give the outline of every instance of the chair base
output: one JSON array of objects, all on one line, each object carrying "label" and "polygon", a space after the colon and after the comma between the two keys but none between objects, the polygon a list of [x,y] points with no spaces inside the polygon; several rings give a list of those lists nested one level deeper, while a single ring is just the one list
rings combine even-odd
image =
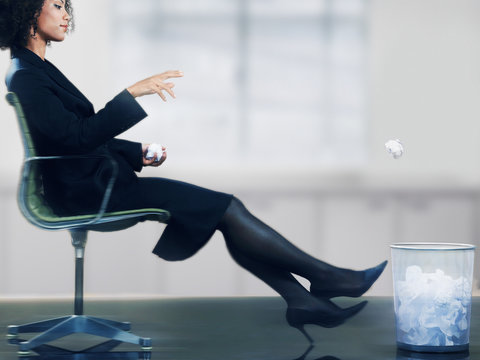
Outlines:
[{"label": "chair base", "polygon": [[77,333],[82,333],[109,338],[110,339],[140,345],[143,350],[151,350],[151,339],[138,336],[127,332],[130,328],[130,323],[113,321],[95,317],[83,315],[73,315],[21,325],[12,325],[8,327],[8,336],[16,336],[20,333],[30,333],[43,332],[27,341],[19,342],[19,352],[25,352],[47,343],[66,336]]},{"label": "chair base", "polygon": [[[113,351],[112,350],[123,342],[115,340],[108,340],[108,341],[80,351],[73,351],[49,345],[40,345],[34,349],[32,349],[37,355],[32,354],[31,351],[18,352],[19,358],[26,360],[96,360],[100,359],[105,360],[151,360],[151,352],[147,350],[143,350],[138,352],[132,351],[123,352]],[[7,341],[12,345],[18,345],[25,340],[17,338]]]}]

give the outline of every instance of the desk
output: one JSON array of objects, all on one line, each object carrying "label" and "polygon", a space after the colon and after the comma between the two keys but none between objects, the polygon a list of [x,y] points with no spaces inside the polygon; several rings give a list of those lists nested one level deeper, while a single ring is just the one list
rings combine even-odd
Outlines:
[{"label": "desk", "polygon": [[[285,304],[280,297],[243,297],[239,298],[166,298],[151,300],[86,300],[85,313],[132,323],[132,333],[152,338],[153,348],[151,354],[140,353],[140,347],[124,343],[113,350],[118,352],[116,359],[223,360],[354,360],[378,360],[442,359],[455,360],[480,359],[480,298],[474,298],[471,324],[470,355],[409,355],[397,352],[395,341],[393,299],[389,297],[365,297],[370,302],[363,311],[340,327],[327,329],[311,325],[305,327],[316,342],[313,348],[300,332],[288,326],[284,318]],[[67,314],[73,309],[70,301],[4,301],[0,302],[0,330],[6,335],[6,325],[30,322]],[[74,335],[58,341],[53,345],[77,351],[86,348],[99,341],[87,335]],[[0,343],[0,359],[5,360],[18,359],[17,347],[8,343],[5,338]],[[339,306],[349,306],[361,300],[355,299],[337,299]],[[44,355],[41,359],[84,359],[84,357],[59,357]],[[107,356],[97,355],[94,360],[107,359]],[[40,359],[32,353],[31,359]]]}]

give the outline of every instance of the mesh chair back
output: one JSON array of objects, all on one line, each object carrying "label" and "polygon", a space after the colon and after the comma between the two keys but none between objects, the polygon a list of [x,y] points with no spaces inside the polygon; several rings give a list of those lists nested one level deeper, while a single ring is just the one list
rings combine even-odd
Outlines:
[{"label": "mesh chair back", "polygon": [[24,146],[25,158],[33,157],[37,155],[31,135],[24,113],[17,95],[13,92],[9,92],[6,96],[8,102],[15,110],[21,135],[23,144]]},{"label": "mesh chair back", "polygon": [[24,148],[24,154],[25,158],[18,193],[18,202],[20,209],[25,217],[29,220],[37,224],[38,219],[46,219],[55,217],[54,213],[47,203],[44,196],[41,172],[39,168],[40,162],[28,161],[38,155],[37,154],[24,113],[17,95],[10,91],[6,96],[7,101],[13,107],[15,111]]}]

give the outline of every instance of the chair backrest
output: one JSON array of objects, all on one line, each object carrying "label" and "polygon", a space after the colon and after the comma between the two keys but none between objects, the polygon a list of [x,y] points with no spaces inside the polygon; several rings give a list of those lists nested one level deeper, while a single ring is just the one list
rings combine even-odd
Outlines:
[{"label": "chair backrest", "polygon": [[37,155],[31,135],[24,113],[17,95],[13,92],[8,92],[6,96],[7,101],[15,110],[22,139],[24,150],[25,158],[35,157]]},{"label": "chair backrest", "polygon": [[17,95],[13,92],[9,92],[6,96],[7,101],[14,109],[16,114],[24,148],[24,162],[17,196],[20,209],[25,217],[31,222],[38,226],[41,219],[51,219],[57,217],[45,199],[39,161],[32,161],[37,155],[37,154],[23,110]]}]

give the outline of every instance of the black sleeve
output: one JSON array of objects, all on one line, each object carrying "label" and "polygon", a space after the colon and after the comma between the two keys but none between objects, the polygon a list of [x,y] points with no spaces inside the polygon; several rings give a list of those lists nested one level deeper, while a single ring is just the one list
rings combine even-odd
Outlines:
[{"label": "black sleeve", "polygon": [[107,144],[108,148],[120,155],[127,160],[127,161],[135,171],[140,172],[143,167],[143,163],[142,144],[140,143],[116,138],[109,141]]},{"label": "black sleeve", "polygon": [[23,69],[16,72],[10,84],[10,90],[17,93],[32,131],[37,132],[53,146],[57,146],[62,153],[87,153],[102,145],[133,126],[147,116],[147,115],[131,94],[126,89],[121,92],[105,105],[103,109],[91,115],[82,117],[66,108],[57,94],[55,94],[50,80],[46,74],[30,69]]}]

